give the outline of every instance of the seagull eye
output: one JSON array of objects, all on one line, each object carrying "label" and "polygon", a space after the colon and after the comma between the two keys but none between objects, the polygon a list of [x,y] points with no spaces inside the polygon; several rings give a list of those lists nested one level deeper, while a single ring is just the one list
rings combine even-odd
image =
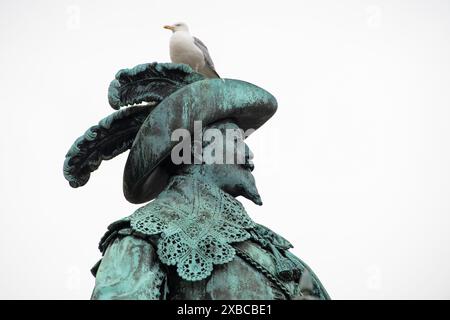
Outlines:
[{"label": "seagull eye", "polygon": [[179,24],[175,24],[175,26],[180,27],[178,26],[182,26]]}]

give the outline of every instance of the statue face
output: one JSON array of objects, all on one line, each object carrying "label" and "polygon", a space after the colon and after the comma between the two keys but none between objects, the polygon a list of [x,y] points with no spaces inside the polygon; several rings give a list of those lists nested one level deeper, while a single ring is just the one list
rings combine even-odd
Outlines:
[{"label": "statue face", "polygon": [[203,163],[204,171],[226,192],[234,196],[244,196],[256,204],[261,205],[261,199],[257,190],[252,172],[254,168],[253,160],[253,154],[248,146],[244,141],[244,134],[237,125],[231,122],[221,122],[209,127],[207,130],[215,129],[217,134],[220,131],[222,138],[218,139],[219,143],[214,146],[221,151],[221,156],[217,157],[217,152],[213,154],[211,144],[205,143],[203,147]]},{"label": "statue face", "polygon": [[[257,204],[262,206],[262,202],[256,186],[254,177],[252,173],[254,166],[251,160],[252,158],[252,153],[245,143],[245,162],[242,164],[234,163],[236,164],[205,164],[203,165],[218,185],[226,192],[236,197],[239,196],[243,196]],[[235,150],[235,155],[239,156],[240,150]]]},{"label": "statue face", "polygon": [[[255,180],[252,174],[254,167],[252,160],[253,154],[244,141],[245,137],[244,133],[234,122],[224,121],[211,125],[203,131],[202,144],[194,143],[192,146],[190,138],[188,144],[184,144],[184,148],[188,150],[184,155],[188,155],[186,158],[190,164],[185,164],[180,170],[176,170],[174,174],[189,174],[197,178],[208,181],[215,184],[228,193],[235,197],[240,196],[244,196],[256,204],[261,205],[262,203],[255,184]],[[193,161],[191,161],[191,155],[193,155]],[[175,163],[172,157],[172,163]]]}]

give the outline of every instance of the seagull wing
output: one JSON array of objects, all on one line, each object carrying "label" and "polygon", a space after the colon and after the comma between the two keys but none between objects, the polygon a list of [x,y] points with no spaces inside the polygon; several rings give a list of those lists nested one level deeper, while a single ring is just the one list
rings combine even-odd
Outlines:
[{"label": "seagull wing", "polygon": [[220,77],[216,71],[214,65],[214,64],[210,56],[208,49],[204,43],[199,39],[195,37],[193,37],[194,41],[194,44],[202,51],[205,61],[206,66],[210,69],[212,73],[214,73],[219,79]]}]

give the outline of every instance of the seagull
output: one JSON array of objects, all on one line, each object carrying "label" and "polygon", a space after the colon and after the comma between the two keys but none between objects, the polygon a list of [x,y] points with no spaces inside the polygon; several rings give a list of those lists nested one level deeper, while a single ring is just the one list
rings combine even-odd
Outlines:
[{"label": "seagull", "polygon": [[208,78],[220,78],[215,69],[214,64],[210,56],[206,45],[199,39],[192,36],[186,23],[179,22],[173,25],[167,25],[163,27],[172,31],[173,33],[170,40],[170,55],[172,63],[181,63],[186,64],[193,68],[197,72],[201,73]]}]

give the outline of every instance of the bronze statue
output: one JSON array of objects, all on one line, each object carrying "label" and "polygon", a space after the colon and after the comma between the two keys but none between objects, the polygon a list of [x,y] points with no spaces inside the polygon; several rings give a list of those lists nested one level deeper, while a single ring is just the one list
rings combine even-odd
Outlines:
[{"label": "bronze statue", "polygon": [[[130,149],[124,173],[124,196],[132,203],[147,203],[130,215],[110,225],[99,246],[104,257],[91,269],[97,280],[91,299],[329,299],[328,295],[318,279],[307,265],[289,251],[292,246],[286,239],[252,220],[236,197],[243,196],[258,204],[262,204],[252,173],[252,153],[244,142],[247,135],[262,126],[277,110],[277,102],[270,93],[250,83],[228,79],[207,79],[186,65],[151,63],[120,71],[109,87],[109,102],[114,109],[129,105],[133,106],[120,109],[91,128],[77,140],[67,154],[63,173],[73,188],[86,184],[91,172],[97,169],[101,162]],[[201,123],[201,136],[195,136],[196,126]]]}]

